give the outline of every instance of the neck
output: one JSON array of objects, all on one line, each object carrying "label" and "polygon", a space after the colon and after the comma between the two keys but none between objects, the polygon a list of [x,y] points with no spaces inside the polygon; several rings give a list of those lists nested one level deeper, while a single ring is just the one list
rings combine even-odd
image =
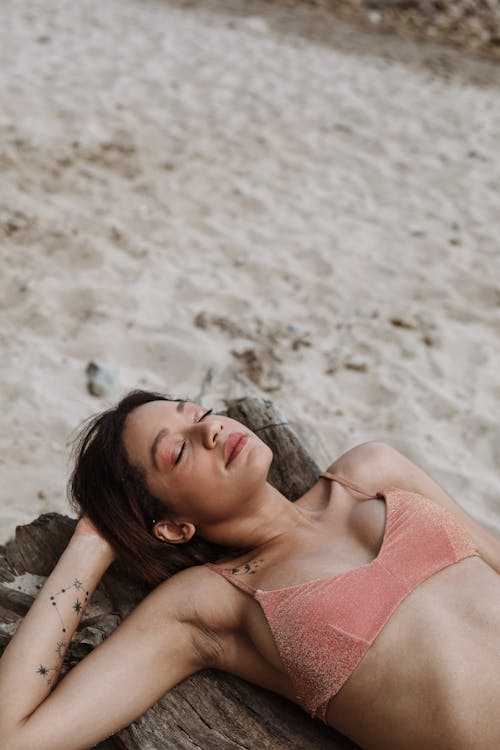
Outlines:
[{"label": "neck", "polygon": [[281,537],[291,533],[299,527],[311,527],[311,522],[305,510],[288,500],[285,496],[266,482],[265,487],[256,499],[245,505],[248,509],[246,514],[226,519],[214,526],[199,528],[200,535],[208,540],[224,546],[249,550],[255,550],[269,547]]}]

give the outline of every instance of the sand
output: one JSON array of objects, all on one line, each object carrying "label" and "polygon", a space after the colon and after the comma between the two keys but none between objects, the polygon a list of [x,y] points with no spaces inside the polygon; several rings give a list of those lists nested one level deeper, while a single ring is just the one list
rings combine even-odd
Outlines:
[{"label": "sand", "polygon": [[[43,511],[68,512],[65,496],[71,438],[82,419],[104,408],[131,387],[151,387],[222,409],[225,398],[256,394],[274,399],[324,468],[348,448],[370,439],[388,442],[428,471],[478,520],[500,537],[500,253],[500,103],[499,65],[440,48],[361,31],[311,7],[289,9],[260,2],[122,0],[76,3],[21,1],[0,6],[1,180],[0,542]],[[92,359],[114,372],[115,388],[99,398],[88,393],[85,370]]]}]

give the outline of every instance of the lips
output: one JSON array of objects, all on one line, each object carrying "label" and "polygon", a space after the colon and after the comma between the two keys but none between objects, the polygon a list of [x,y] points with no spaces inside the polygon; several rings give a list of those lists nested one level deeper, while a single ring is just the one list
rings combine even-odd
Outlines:
[{"label": "lips", "polygon": [[248,440],[248,436],[240,432],[231,433],[225,444],[225,454],[226,466],[236,457],[246,444]]}]

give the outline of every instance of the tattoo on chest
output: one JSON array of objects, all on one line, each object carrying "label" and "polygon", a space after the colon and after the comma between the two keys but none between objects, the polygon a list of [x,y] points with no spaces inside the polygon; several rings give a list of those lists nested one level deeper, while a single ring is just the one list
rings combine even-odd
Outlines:
[{"label": "tattoo on chest", "polygon": [[[80,618],[88,601],[89,592],[85,590],[82,582],[76,577],[72,583],[51,595],[49,599],[50,605],[57,615],[59,619],[61,627],[61,637],[57,642],[55,649],[58,660],[55,666],[49,666],[45,664],[41,664],[36,668],[36,674],[40,675],[50,687],[55,683],[63,662],[70,640],[66,634],[68,627],[67,614],[64,619],[57,604],[67,597],[72,597],[72,602],[71,607],[77,618]],[[72,633],[74,629],[74,622],[70,629]]]},{"label": "tattoo on chest", "polygon": [[258,558],[249,562],[236,567],[230,568],[230,572],[235,575],[254,574],[261,566],[264,561],[264,558]]}]

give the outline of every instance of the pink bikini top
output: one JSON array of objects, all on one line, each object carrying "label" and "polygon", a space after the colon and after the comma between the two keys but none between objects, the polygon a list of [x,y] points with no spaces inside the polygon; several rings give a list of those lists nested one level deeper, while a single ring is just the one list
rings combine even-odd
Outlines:
[{"label": "pink bikini top", "polygon": [[[326,723],[326,712],[329,701],[344,685],[402,600],[417,586],[438,571],[461,560],[478,554],[473,542],[463,527],[448,511],[420,494],[390,487],[376,493],[376,497],[385,500],[386,508],[385,532],[379,552],[372,562],[336,575],[274,590],[263,590],[255,588],[232,573],[230,568],[222,568],[210,563],[205,565],[258,601],[267,620],[282,662],[295,690],[297,702],[313,717],[317,717]],[[324,472],[323,476],[370,497],[374,496],[338,476]]]}]

